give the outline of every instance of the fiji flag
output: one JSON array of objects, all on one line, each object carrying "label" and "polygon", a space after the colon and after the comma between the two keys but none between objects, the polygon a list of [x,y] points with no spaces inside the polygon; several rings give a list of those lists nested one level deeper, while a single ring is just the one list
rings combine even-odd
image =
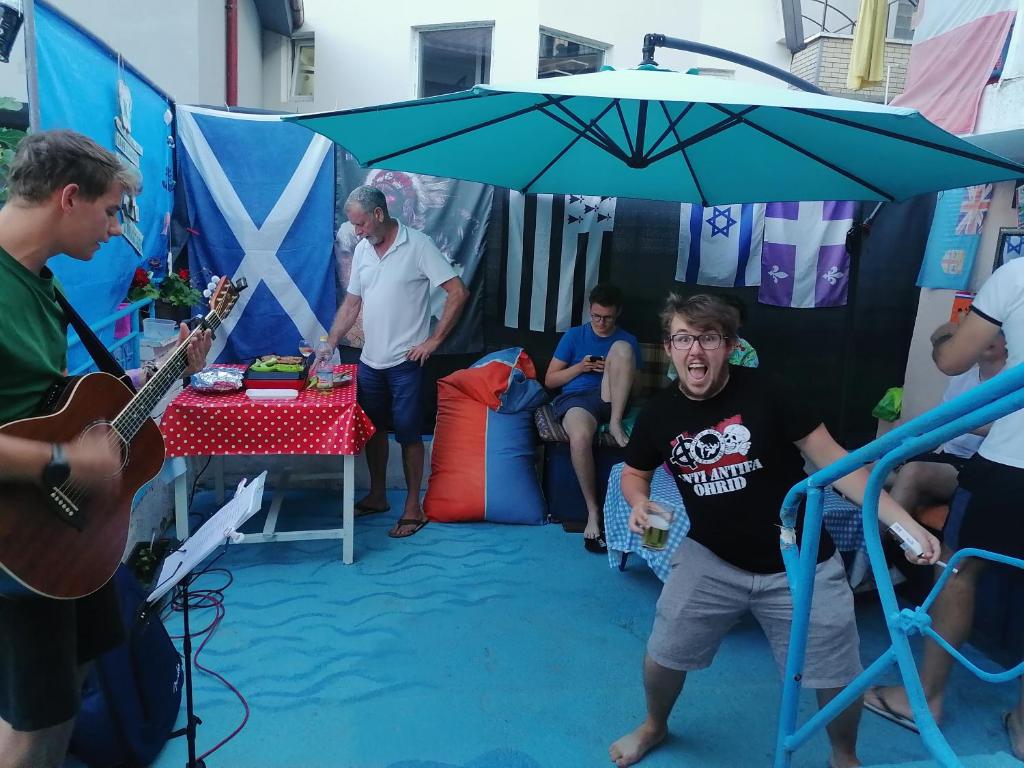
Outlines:
[{"label": "fiji flag", "polygon": [[935,209],[917,285],[924,288],[963,290],[967,288],[981,238],[982,225],[991,203],[993,184],[984,184],[961,189],[946,190],[938,194]]},{"label": "fiji flag", "polygon": [[249,286],[218,333],[208,359],[220,362],[239,362],[267,353],[296,354],[300,338],[314,340],[328,331],[336,306],[333,248],[334,182],[334,155],[330,141],[299,126],[285,123],[275,116],[235,113],[178,105],[177,118],[179,176],[184,186],[191,236],[189,258],[191,271],[205,282],[213,275],[247,278]]},{"label": "fiji flag", "polygon": [[755,286],[760,284],[760,265],[764,227],[764,205],[747,203],[704,208],[698,205],[682,204],[680,212],[678,249],[675,280],[682,282],[716,286]]}]

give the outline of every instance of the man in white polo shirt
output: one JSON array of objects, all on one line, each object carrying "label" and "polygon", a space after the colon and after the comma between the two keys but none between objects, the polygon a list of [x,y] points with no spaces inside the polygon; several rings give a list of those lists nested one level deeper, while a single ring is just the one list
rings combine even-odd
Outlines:
[{"label": "man in white polo shirt", "polygon": [[[426,522],[419,498],[424,462],[420,393],[423,363],[433,354],[455,325],[470,294],[452,266],[427,235],[403,225],[389,215],[385,195],[374,186],[360,186],[350,193],[344,210],[359,240],[354,252],[347,294],[338,311],[330,332],[330,341],[335,347],[346,334],[362,309],[365,339],[358,369],[358,401],[378,429],[366,446],[371,485],[369,493],[354,506],[363,514],[387,511],[386,474],[388,455],[387,425],[390,421],[402,450],[407,496],[403,513],[388,535],[398,539],[414,535]],[[442,316],[431,333],[430,291],[438,286],[447,294]]]}]

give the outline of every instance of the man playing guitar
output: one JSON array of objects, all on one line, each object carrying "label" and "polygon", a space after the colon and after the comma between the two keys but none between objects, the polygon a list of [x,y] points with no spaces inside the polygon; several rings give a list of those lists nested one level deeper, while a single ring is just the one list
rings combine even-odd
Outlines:
[{"label": "man playing guitar", "polygon": [[[102,243],[121,235],[120,212],[124,193],[137,191],[141,179],[111,153],[83,135],[57,129],[30,135],[22,141],[10,168],[9,199],[0,214],[0,425],[35,415],[46,392],[66,374],[67,322],[55,298],[55,281],[45,266],[50,257],[63,253],[78,261],[90,261]],[[0,768],[62,766],[88,662],[120,643],[123,633],[114,586],[110,583],[84,598],[59,600],[42,597],[0,597]],[[122,457],[103,429],[96,430],[61,445],[0,434],[0,481],[50,486],[72,480],[98,494],[115,488]],[[188,345],[186,374],[202,369],[210,346],[210,332],[192,334]],[[152,367],[129,372],[138,387],[156,372]],[[182,324],[180,338],[183,344],[189,330]]]}]

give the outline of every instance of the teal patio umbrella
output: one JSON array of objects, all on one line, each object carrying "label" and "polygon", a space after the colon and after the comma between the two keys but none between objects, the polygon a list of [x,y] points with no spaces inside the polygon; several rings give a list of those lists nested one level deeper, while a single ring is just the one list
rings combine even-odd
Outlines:
[{"label": "teal patio umbrella", "polygon": [[812,200],[901,200],[927,192],[1024,177],[1024,167],[979,148],[939,128],[916,111],[788,89],[692,75],[643,65],[635,68],[508,84],[484,84],[465,91],[399,103],[284,118],[327,136],[348,151],[364,166],[472,180],[532,193],[601,195],[710,204]]}]

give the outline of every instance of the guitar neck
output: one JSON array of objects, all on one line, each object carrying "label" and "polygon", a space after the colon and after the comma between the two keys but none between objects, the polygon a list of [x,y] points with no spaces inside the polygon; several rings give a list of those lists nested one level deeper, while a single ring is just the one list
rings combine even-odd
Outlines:
[{"label": "guitar neck", "polygon": [[112,425],[124,441],[128,442],[148,419],[153,410],[183,373],[188,366],[187,350],[189,339],[207,329],[215,330],[221,325],[221,318],[216,311],[211,310],[204,319],[204,324],[192,332],[161,365],[155,374],[139,391],[119,415],[113,420]]}]

